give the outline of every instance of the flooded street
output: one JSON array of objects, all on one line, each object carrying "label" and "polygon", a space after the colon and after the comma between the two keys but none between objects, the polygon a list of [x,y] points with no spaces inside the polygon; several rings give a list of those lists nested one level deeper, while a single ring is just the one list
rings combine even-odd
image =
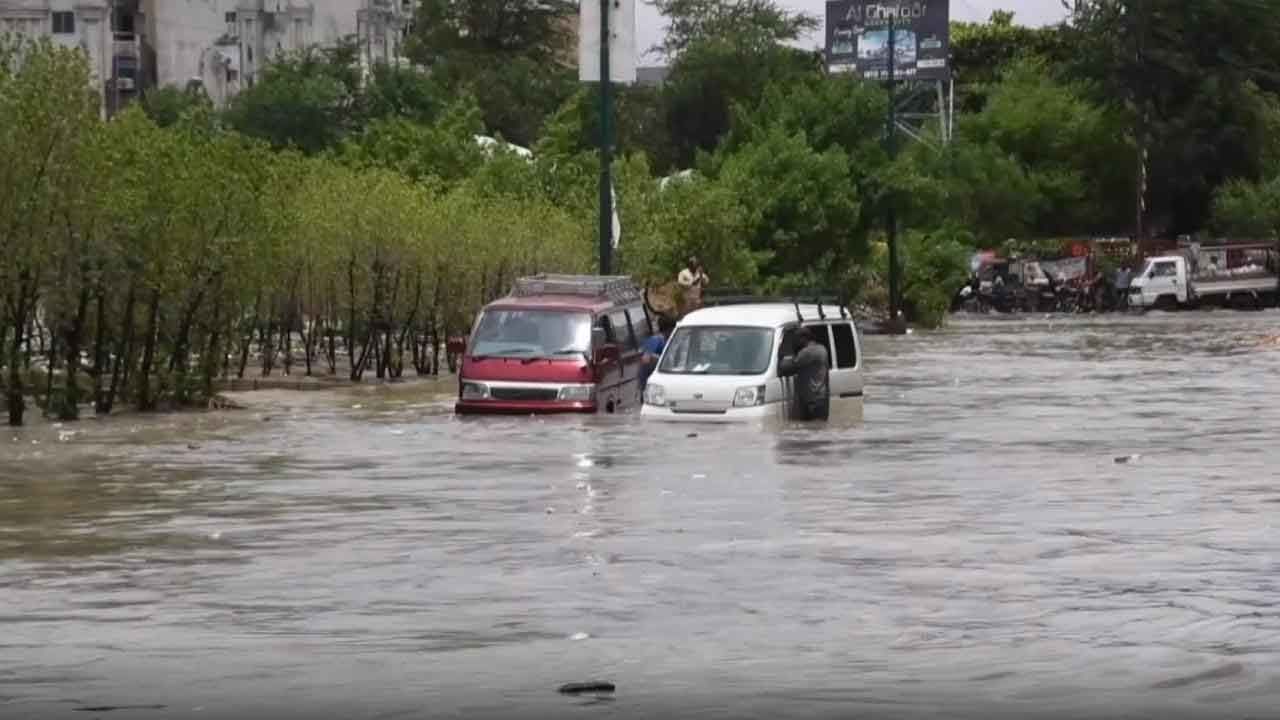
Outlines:
[{"label": "flooded street", "polygon": [[[854,430],[768,433],[741,428],[665,426],[634,417],[454,420],[451,397],[420,385],[240,395],[250,410],[122,418],[0,431],[0,717],[213,718],[242,716],[379,718],[650,717],[665,713],[704,718],[1005,716],[1275,717],[1280,704],[1280,439],[1280,347],[1259,344],[1280,329],[1280,314],[1264,312],[1083,319],[955,320],[944,333],[868,339],[865,425]],[[559,695],[560,684],[611,680],[618,692],[604,698]]]}]

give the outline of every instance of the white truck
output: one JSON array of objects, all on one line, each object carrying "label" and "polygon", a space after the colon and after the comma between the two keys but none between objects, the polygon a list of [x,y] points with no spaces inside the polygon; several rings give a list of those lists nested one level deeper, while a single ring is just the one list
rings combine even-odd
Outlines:
[{"label": "white truck", "polygon": [[1204,306],[1238,306],[1261,307],[1275,304],[1280,283],[1277,269],[1280,265],[1280,257],[1274,244],[1253,244],[1246,245],[1192,246],[1177,253],[1148,258],[1140,272],[1131,279],[1128,299],[1130,307],[1146,309],[1194,308]]}]

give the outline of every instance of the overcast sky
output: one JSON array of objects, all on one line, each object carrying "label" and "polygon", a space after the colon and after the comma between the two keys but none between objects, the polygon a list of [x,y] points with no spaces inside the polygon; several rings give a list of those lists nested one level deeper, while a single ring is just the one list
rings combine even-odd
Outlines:
[{"label": "overcast sky", "polygon": [[[967,21],[986,21],[994,10],[1004,9],[1015,12],[1015,22],[1027,25],[1041,25],[1053,23],[1064,19],[1065,15],[1061,0],[950,0],[952,20]],[[665,24],[662,18],[646,0],[637,0],[637,48],[641,53],[661,41]],[[780,5],[794,10],[807,12],[821,19],[825,10],[825,0],[781,0]],[[659,64],[659,59],[650,56],[640,59],[640,65]],[[816,46],[821,43],[821,34],[817,34],[807,43]]]}]

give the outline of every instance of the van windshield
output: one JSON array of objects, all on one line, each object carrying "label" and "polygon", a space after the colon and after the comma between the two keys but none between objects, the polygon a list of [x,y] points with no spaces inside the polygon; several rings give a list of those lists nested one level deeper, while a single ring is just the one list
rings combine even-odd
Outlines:
[{"label": "van windshield", "polygon": [[534,357],[574,356],[589,352],[591,339],[591,317],[588,313],[569,311],[519,309],[521,310],[486,310],[478,324],[470,352],[473,357],[494,356]]},{"label": "van windshield", "polygon": [[686,326],[677,329],[668,343],[659,367],[660,372],[674,374],[757,375],[766,371],[770,364],[775,332],[772,328],[753,327]]}]

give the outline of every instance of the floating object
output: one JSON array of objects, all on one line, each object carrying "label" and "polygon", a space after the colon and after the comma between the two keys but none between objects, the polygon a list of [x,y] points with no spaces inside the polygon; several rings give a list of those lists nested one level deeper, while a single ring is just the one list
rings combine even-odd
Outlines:
[{"label": "floating object", "polygon": [[1129,464],[1138,462],[1142,456],[1138,454],[1116,457],[1114,461],[1117,464]]},{"label": "floating object", "polygon": [[591,636],[587,633],[583,632],[579,632],[574,634],[569,638],[572,640],[577,641],[589,639]]},{"label": "floating object", "polygon": [[616,690],[616,686],[612,682],[598,681],[590,681],[592,682],[569,683],[564,685],[558,689],[561,694],[569,694],[573,695],[585,693],[611,693]]}]

